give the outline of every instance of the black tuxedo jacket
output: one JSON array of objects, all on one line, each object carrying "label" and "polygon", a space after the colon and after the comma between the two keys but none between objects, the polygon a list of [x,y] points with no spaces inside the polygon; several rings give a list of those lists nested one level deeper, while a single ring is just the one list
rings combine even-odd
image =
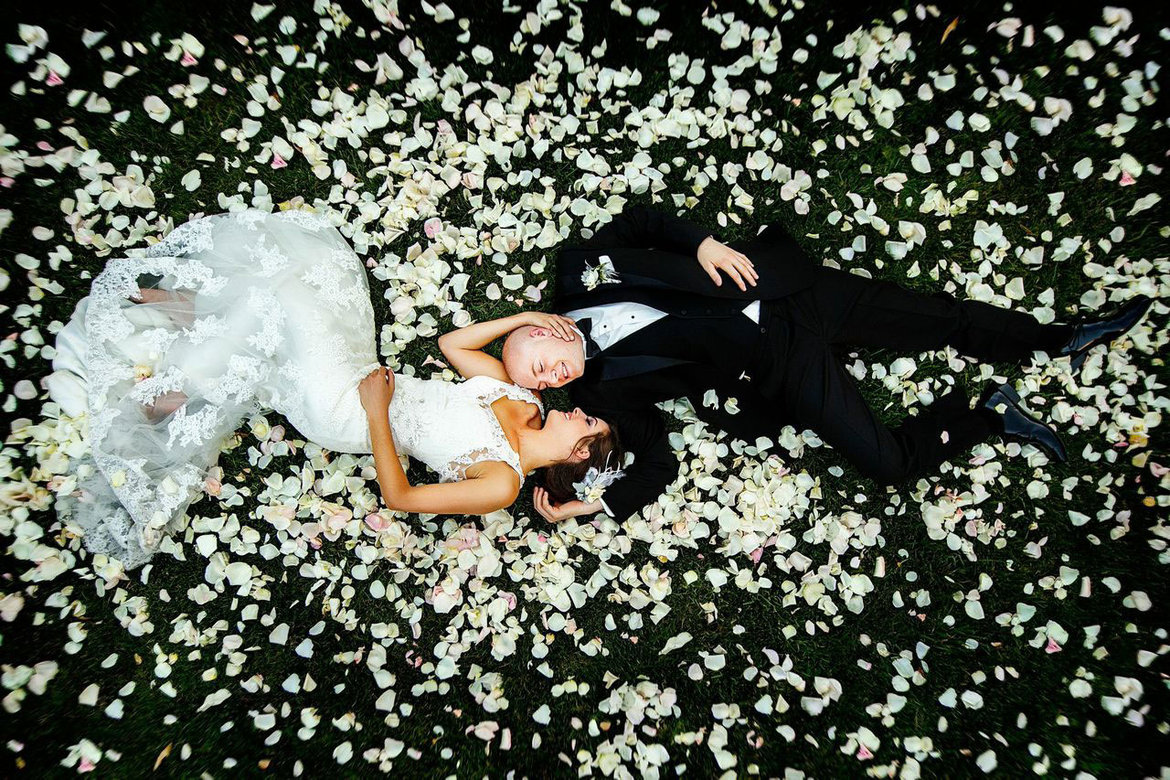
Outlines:
[{"label": "black tuxedo jacket", "polygon": [[[722,286],[716,286],[697,261],[697,248],[711,232],[682,219],[639,206],[631,206],[596,231],[590,239],[559,252],[555,293],[555,310],[562,313],[589,306],[620,302],[640,302],[679,317],[737,315],[749,301],[784,297],[812,285],[817,267],[790,237],[779,229],[770,229],[757,239],[727,243],[751,259],[760,278],[744,292],[724,274]],[[664,487],[678,476],[678,461],[670,449],[661,413],[654,405],[663,400],[687,397],[703,422],[750,443],[762,435],[774,436],[784,425],[772,402],[766,401],[746,379],[726,376],[705,364],[666,358],[661,355],[609,356],[603,351],[586,362],[584,375],[567,385],[574,403],[616,425],[623,444],[636,458],[624,477],[608,488],[604,500],[619,521],[657,500]],[[582,276],[588,266],[596,266],[602,254],[609,257],[620,280],[586,289]],[[715,389],[721,403],[718,409],[703,408],[701,400],[707,389]],[[738,398],[739,413],[731,415],[721,405],[729,395]]]}]

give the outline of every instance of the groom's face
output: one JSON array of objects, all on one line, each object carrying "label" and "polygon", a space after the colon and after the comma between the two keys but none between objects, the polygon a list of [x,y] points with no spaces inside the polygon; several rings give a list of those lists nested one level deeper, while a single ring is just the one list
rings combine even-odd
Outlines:
[{"label": "groom's face", "polygon": [[580,337],[575,334],[572,341],[563,340],[546,328],[527,326],[513,331],[505,345],[503,361],[510,378],[521,386],[539,391],[559,387],[580,376],[584,369],[584,352]]}]

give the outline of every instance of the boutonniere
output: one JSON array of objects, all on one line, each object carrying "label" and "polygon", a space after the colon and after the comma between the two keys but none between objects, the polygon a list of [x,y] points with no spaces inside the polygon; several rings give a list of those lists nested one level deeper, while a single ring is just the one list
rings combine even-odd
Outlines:
[{"label": "boutonniere", "polygon": [[597,266],[591,266],[586,262],[586,269],[582,275],[582,281],[586,289],[591,291],[601,284],[615,284],[621,281],[609,255],[601,255]]}]

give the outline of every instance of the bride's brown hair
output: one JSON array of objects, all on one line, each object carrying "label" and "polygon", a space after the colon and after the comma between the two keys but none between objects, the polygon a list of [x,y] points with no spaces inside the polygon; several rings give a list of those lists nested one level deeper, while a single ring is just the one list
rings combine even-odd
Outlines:
[{"label": "bride's brown hair", "polygon": [[614,426],[610,425],[608,432],[602,432],[581,438],[574,447],[574,451],[584,446],[589,447],[589,456],[580,461],[564,461],[541,469],[541,478],[552,502],[558,504],[573,500],[578,500],[574,484],[582,481],[591,467],[603,472],[607,467],[613,469],[620,468],[624,461],[624,453],[617,430]]}]

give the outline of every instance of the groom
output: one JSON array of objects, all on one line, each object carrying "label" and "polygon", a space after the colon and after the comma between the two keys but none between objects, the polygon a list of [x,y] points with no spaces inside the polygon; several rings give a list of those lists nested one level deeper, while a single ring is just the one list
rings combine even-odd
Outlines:
[{"label": "groom", "polygon": [[[525,326],[508,334],[502,358],[512,380],[533,390],[570,384],[573,402],[617,425],[625,447],[636,456],[625,476],[606,491],[603,502],[552,504],[538,488],[534,501],[541,514],[553,521],[603,510],[621,520],[652,502],[679,473],[656,402],[686,396],[703,421],[749,443],[763,434],[775,438],[785,424],[811,429],[865,475],[882,484],[896,484],[923,474],[995,433],[1049,449],[1058,461],[1066,458],[1057,432],[1023,410],[1010,385],[987,388],[973,409],[965,392],[956,388],[893,429],[883,423],[865,401],[835,351],[842,345],[887,347],[915,353],[949,346],[983,361],[1024,362],[1037,350],[1081,364],[1088,350],[1127,331],[1142,317],[1152,300],[1140,295],[1107,319],[1076,325],[1039,323],[1032,315],[942,293],[927,294],[817,264],[778,226],[767,227],[756,238],[724,245],[702,227],[654,210],[633,205],[596,231],[590,239],[560,252],[556,282],[556,311],[574,319],[580,332],[570,342],[543,328]],[[713,410],[701,402],[707,390],[715,389],[720,403]],[[730,396],[739,400],[737,414],[722,405]]]}]

